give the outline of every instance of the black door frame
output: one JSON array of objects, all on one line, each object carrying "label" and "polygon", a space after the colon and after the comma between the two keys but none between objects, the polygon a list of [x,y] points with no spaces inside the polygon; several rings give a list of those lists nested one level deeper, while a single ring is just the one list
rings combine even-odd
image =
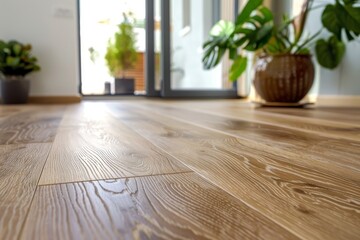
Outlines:
[{"label": "black door frame", "polygon": [[[146,96],[153,97],[176,98],[238,98],[236,81],[233,85],[233,88],[228,90],[171,90],[171,60],[170,13],[170,0],[161,0],[161,43],[162,41],[161,50],[161,90],[156,90],[155,85],[155,23],[154,19],[155,13],[154,0],[145,0],[146,6],[146,41],[145,64],[145,82]],[[93,95],[83,95],[82,90],[81,55],[80,17],[80,0],[77,0],[77,18],[78,46],[79,78],[79,93],[83,96],[95,96]],[[214,8],[213,7],[214,23],[220,18],[220,6],[221,8],[220,0],[213,0],[213,6],[217,6],[218,9]],[[237,16],[239,7],[239,0],[234,0],[234,5],[235,17]],[[108,95],[99,95],[103,97]],[[115,97],[120,95],[112,95]]]}]

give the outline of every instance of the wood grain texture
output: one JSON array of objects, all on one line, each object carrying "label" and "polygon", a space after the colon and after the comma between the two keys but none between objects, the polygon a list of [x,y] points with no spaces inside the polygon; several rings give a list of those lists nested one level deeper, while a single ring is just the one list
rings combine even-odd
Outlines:
[{"label": "wood grain texture", "polygon": [[241,139],[229,136],[225,140],[222,134],[179,121],[142,109],[136,112],[128,110],[117,115],[124,122],[145,137],[180,160],[198,174],[240,199],[250,206],[284,227],[303,239],[357,239],[360,235],[360,187],[359,183],[323,171],[319,171],[310,167],[305,167],[293,158],[285,155],[280,155],[263,149],[261,145],[251,144]]},{"label": "wood grain texture", "polygon": [[322,111],[334,113],[339,113],[343,115],[355,115],[359,116],[360,114],[360,107],[356,108],[357,107],[320,107],[315,109],[317,110],[315,111]]},{"label": "wood grain texture", "polygon": [[[65,117],[58,131],[51,151],[40,180],[40,185],[81,181],[110,179],[124,177],[152,175],[168,173],[187,172],[190,170],[174,158],[161,150],[132,130],[127,127],[99,108],[94,112],[95,107],[88,110],[96,114],[89,114],[83,113],[84,118],[80,119],[79,115],[79,121],[70,121]],[[73,108],[74,114],[72,117],[77,118],[76,108]],[[70,123],[79,124],[77,127],[69,125]],[[94,120],[90,117],[94,115]]]},{"label": "wood grain texture", "polygon": [[0,146],[0,239],[18,239],[20,233],[21,227],[25,220],[30,204],[35,192],[40,175],[48,153],[50,149],[50,144],[31,144],[21,145],[16,145]]},{"label": "wood grain texture", "polygon": [[112,118],[108,119],[109,115],[105,112],[104,105],[96,102],[82,102],[81,104],[69,105],[66,109],[63,115],[62,122],[61,120],[60,126],[64,128],[69,127],[84,127],[88,128],[104,126],[111,126],[111,119]]},{"label": "wood grain texture", "polygon": [[327,110],[327,111],[323,108],[318,109],[316,108],[294,109],[279,109],[263,108],[265,109],[261,109],[261,111],[289,116],[295,116],[303,118],[307,118],[323,120],[330,121],[346,123],[352,125],[356,126],[360,126],[360,114],[356,114],[356,110],[352,110],[351,113],[346,113],[345,109],[343,112],[339,111],[336,113],[331,112],[331,110]]},{"label": "wood grain texture", "polygon": [[177,107],[190,109],[205,113],[243,120],[254,122],[269,124],[286,128],[296,129],[299,130],[322,136],[360,141],[360,127],[342,123],[342,122],[329,121],[309,118],[300,118],[289,115],[282,115],[266,112],[260,109],[251,107],[253,106],[248,103],[244,103],[243,101],[220,100],[222,101],[199,101],[195,102],[189,101],[179,102],[169,101],[165,103],[161,101],[151,101],[154,103],[165,106],[172,103]]},{"label": "wood grain texture", "polygon": [[[360,183],[360,142],[344,139],[326,137],[288,128],[284,128],[272,125],[253,122],[232,118],[197,112],[169,106],[162,106],[150,104],[143,104],[139,107],[148,111],[156,112],[160,114],[191,123],[207,128],[219,131],[235,137],[241,138],[242,140],[250,143],[263,144],[263,149],[281,155],[285,154],[305,166],[337,175],[341,177],[348,178]],[[117,106],[124,112],[135,108],[133,104],[127,106],[123,104],[122,106]]]},{"label": "wood grain texture", "polygon": [[56,134],[57,128],[59,125],[63,114],[64,108],[60,106],[56,107],[49,107],[39,106],[37,107],[32,107],[26,111],[20,111],[19,113],[13,114],[3,119],[0,119],[0,145],[7,144],[34,143],[48,142],[52,142]]},{"label": "wood grain texture", "polygon": [[118,180],[80,183],[45,186],[40,187],[35,197],[34,202],[22,235],[22,239],[111,239],[232,239],[299,239],[289,232],[272,222],[266,217],[249,208],[241,202],[217,187],[206,182],[194,173],[141,177]]},{"label": "wood grain texture", "polygon": [[12,115],[16,114],[23,111],[29,110],[29,107],[22,107],[10,105],[8,106],[4,105],[0,105],[0,119],[1,121],[4,117],[8,117]]}]

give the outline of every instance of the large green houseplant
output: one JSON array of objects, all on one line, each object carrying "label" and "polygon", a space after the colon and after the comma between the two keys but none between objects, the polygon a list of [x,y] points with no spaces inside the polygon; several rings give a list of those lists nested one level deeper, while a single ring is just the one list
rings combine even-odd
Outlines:
[{"label": "large green houseplant", "polygon": [[26,77],[29,73],[40,70],[40,67],[37,63],[37,58],[32,55],[32,46],[29,44],[24,44],[17,41],[12,40],[7,42],[0,39],[0,72],[2,76],[0,81],[1,85],[1,93],[2,101],[7,104],[11,104],[26,103],[28,98],[30,85],[29,81]]},{"label": "large green houseplant", "polygon": [[[230,80],[235,81],[245,72],[248,62],[246,51],[255,52],[258,59],[255,65],[255,73],[254,82],[255,88],[261,97],[268,102],[298,102],[305,96],[310,89],[314,79],[314,68],[311,58],[311,51],[315,52],[318,63],[325,68],[334,69],[340,64],[346,50],[345,42],[355,40],[360,34],[360,9],[358,0],[334,0],[334,3],[325,5],[320,20],[324,28],[312,35],[305,36],[304,29],[309,12],[318,7],[314,5],[314,0],[305,1],[300,15],[291,19],[285,16],[281,25],[274,25],[273,12],[263,5],[263,0],[249,0],[244,8],[238,16],[235,22],[225,21],[218,22],[210,31],[210,39],[204,43],[203,65],[205,69],[210,69],[219,64],[227,51],[229,52],[229,58],[234,61],[230,71]],[[329,38],[320,38],[321,32],[328,32]]]},{"label": "large green houseplant", "polygon": [[118,25],[118,31],[114,35],[113,39],[109,39],[108,44],[107,51],[105,57],[106,62],[110,73],[115,79],[115,94],[130,94],[134,93],[135,84],[134,83],[134,78],[129,78],[125,75],[128,70],[133,68],[137,60],[137,53],[135,45],[136,43],[136,36],[134,32],[133,24],[129,18],[132,15],[123,13],[124,18],[123,22]]}]

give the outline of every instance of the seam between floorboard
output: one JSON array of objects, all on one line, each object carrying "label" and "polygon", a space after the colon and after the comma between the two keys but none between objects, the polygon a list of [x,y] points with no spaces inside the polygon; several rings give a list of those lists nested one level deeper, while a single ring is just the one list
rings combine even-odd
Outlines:
[{"label": "seam between floorboard", "polygon": [[[196,174],[206,181],[220,188],[220,189],[234,197],[243,203],[250,208],[267,218],[271,221],[280,226],[284,229],[288,231],[301,239],[305,238],[301,236],[287,227],[263,213],[249,204],[245,201],[240,198],[239,198],[231,192],[225,189],[215,181],[213,181],[204,176],[200,173],[199,173],[197,168],[195,167],[190,166],[184,162],[180,160],[180,159],[163,148],[157,145],[156,146],[163,151],[179,161],[194,172]],[[181,122],[205,129],[205,130],[217,132],[221,134],[240,139],[242,139],[238,137],[235,137],[231,134],[214,129],[192,123],[185,120],[181,120],[177,118],[166,115],[165,114],[156,112],[156,114],[170,118],[175,120]],[[137,132],[136,130],[135,130],[129,126],[119,118],[118,118],[121,122]],[[144,138],[149,140],[150,141],[146,136],[143,136]],[[144,108],[148,109],[148,106]],[[253,142],[254,141],[248,140],[249,141]],[[141,106],[140,109],[142,108]]]},{"label": "seam between floorboard", "polygon": [[[193,112],[196,112],[204,114],[213,115],[226,118],[248,122],[252,122],[273,126],[304,132],[310,134],[314,134],[325,137],[337,138],[359,142],[360,140],[360,139],[353,138],[339,135],[335,134],[331,134],[324,132],[322,132],[315,130],[300,128],[274,123],[269,122],[256,119],[251,119],[251,120],[237,116],[236,117],[227,115],[222,113],[217,113],[211,112],[208,110],[202,110],[197,108],[195,109],[190,109],[185,107],[179,106],[171,106],[172,108],[177,109],[185,110]],[[323,126],[323,125],[315,123],[309,123],[311,124],[315,124],[319,126],[319,127]],[[157,113],[163,115],[170,117],[162,113]],[[352,125],[348,127],[358,127]],[[324,125],[325,127],[329,127],[328,125]],[[333,122],[338,124],[339,124],[339,122]],[[149,109],[148,106],[145,108]]]},{"label": "seam between floorboard", "polygon": [[[307,123],[322,125],[316,122],[319,122],[317,121],[324,122],[326,127],[327,126],[334,124],[339,124],[344,126],[345,127],[359,127],[360,125],[360,124],[355,123],[343,122],[340,120],[330,120],[321,118],[317,118],[313,117],[313,118],[305,116],[291,115],[277,112],[259,111],[256,113],[260,115],[265,115],[279,117],[283,117],[288,118],[291,120],[299,120],[304,121]],[[176,107],[180,108],[184,108],[187,106],[176,106]],[[204,111],[197,108],[196,109],[197,110],[202,111]],[[163,103],[155,103],[158,104],[165,104]],[[192,109],[187,109],[190,110]],[[241,110],[243,109],[238,109]],[[204,110],[207,111],[209,110]]]},{"label": "seam between floorboard", "polygon": [[[359,127],[360,125],[360,124],[353,122],[344,122],[340,120],[342,119],[336,120],[331,120],[318,117],[304,116],[294,115],[278,112],[265,111],[261,111],[257,113],[259,114],[268,115],[274,115],[279,117],[284,116],[285,116],[290,119],[297,120],[299,119],[304,120],[309,122],[318,121],[322,121],[330,125],[336,123],[336,124],[340,124],[345,126],[354,127]],[[325,112],[319,110],[319,112],[321,112],[336,115],[342,115],[339,113],[340,114]]]},{"label": "seam between floorboard", "polygon": [[50,140],[52,141],[48,141],[40,142],[42,141],[30,142],[22,142],[16,143],[4,144],[0,144],[0,147],[5,146],[21,145],[25,145],[38,144],[53,144],[54,140]]},{"label": "seam between floorboard", "polygon": [[[216,132],[223,135],[226,135],[233,138],[247,141],[253,144],[262,146],[268,148],[266,147],[270,147],[263,143],[258,143],[258,142],[254,140],[248,139],[246,137],[242,137],[235,134],[209,127],[205,126],[201,124],[190,122],[192,121],[185,120],[170,116],[168,116],[162,113],[158,113],[157,111],[157,114],[170,118],[176,121],[182,122],[196,127],[202,128],[206,130]],[[288,153],[292,153],[292,152],[287,150],[276,147],[272,147],[278,151],[273,154],[279,155],[282,152]],[[305,159],[309,159],[312,158],[308,155],[306,154],[302,157]],[[301,165],[295,164],[295,165],[307,168],[310,168],[307,166]],[[354,170],[351,168],[352,171],[357,172],[359,171]],[[264,151],[268,152],[267,148],[266,150],[265,148]]]},{"label": "seam between floorboard", "polygon": [[[36,184],[35,189],[32,196],[29,207],[28,208],[23,222],[20,229],[18,239],[20,240],[22,236],[25,225],[25,224],[27,221],[28,216],[33,204],[33,201],[37,192],[39,185],[38,185],[39,183],[43,172],[46,164],[50,155],[50,153],[53,147],[53,143],[51,143],[51,146],[47,154],[46,159],[43,165],[40,173]],[[48,142],[47,144],[49,144]]]},{"label": "seam between floorboard", "polygon": [[[125,177],[107,178],[100,179],[86,180],[77,181],[65,182],[54,183],[44,184],[38,184],[38,187],[52,186],[57,185],[61,185],[72,184],[81,183],[92,182],[103,181],[116,180],[127,179],[136,178],[153,177],[165,175],[174,175],[179,174],[194,173],[194,171],[192,170],[188,170],[186,171],[174,172],[168,173],[150,174],[146,175],[132,176]],[[183,163],[176,159],[178,161],[183,164]]]},{"label": "seam between floorboard", "polygon": [[[35,186],[35,190],[34,191],[28,208],[23,222],[21,225],[18,237],[19,240],[22,238],[24,228],[28,218],[29,213],[32,207],[35,196],[39,187],[39,183],[46,165],[48,161],[50,154],[53,148],[54,142],[55,139],[62,121],[66,109],[65,109],[62,114],[62,116],[60,120],[59,125],[57,126],[53,142],[45,143],[43,144],[51,144],[45,160],[40,173],[37,181]],[[40,143],[39,143],[37,144],[42,144]]]},{"label": "seam between floorboard", "polygon": [[[275,224],[276,224],[284,229],[288,231],[299,238],[305,240],[302,236],[300,236],[295,232],[292,231],[292,230],[281,224],[277,221],[266,215],[260,211],[249,204],[245,201],[235,195],[231,192],[230,192],[225,189],[215,181],[213,181],[204,176],[200,173],[199,173],[197,168],[190,166],[182,161],[177,157],[159,146],[156,146],[160,149],[171,156],[176,159],[187,167],[192,170],[192,172],[196,174],[202,178],[203,180],[212,184],[228,194],[229,194],[235,198],[236,199],[237,199],[245,205],[251,209],[252,209],[257,212],[261,215],[268,219]],[[145,135],[144,138],[146,138]]]}]

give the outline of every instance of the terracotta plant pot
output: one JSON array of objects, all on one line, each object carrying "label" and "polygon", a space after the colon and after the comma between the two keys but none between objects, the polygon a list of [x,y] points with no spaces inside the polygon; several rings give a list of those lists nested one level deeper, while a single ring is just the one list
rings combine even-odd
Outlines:
[{"label": "terracotta plant pot", "polygon": [[255,65],[255,70],[254,85],[257,92],[261,97],[264,100],[268,102],[297,103],[305,97],[311,88],[314,80],[315,69],[310,55],[292,54],[284,54],[282,55],[267,56],[259,57]]}]

